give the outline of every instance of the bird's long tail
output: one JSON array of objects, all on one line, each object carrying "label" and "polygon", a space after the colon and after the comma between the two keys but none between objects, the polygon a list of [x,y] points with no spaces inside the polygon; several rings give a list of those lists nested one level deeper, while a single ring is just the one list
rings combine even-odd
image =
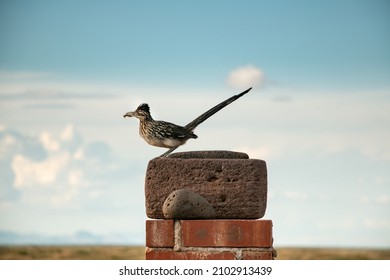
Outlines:
[{"label": "bird's long tail", "polygon": [[[239,94],[233,96],[220,103],[207,111],[186,125],[185,128],[192,131],[200,124],[219,111],[228,105],[244,95],[249,92],[252,88],[252,87],[248,89]],[[176,149],[178,147],[176,147],[168,150],[168,151],[161,155],[161,157],[164,157],[168,155]]]},{"label": "bird's long tail", "polygon": [[216,113],[223,108],[249,92],[252,88],[250,88],[239,94],[233,96],[220,103],[204,113],[186,125],[185,128],[186,128],[192,131],[200,124]]}]

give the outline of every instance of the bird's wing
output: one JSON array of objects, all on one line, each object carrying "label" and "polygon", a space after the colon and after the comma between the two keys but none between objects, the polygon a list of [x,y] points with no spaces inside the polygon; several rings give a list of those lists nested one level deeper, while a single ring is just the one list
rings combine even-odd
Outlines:
[{"label": "bird's wing", "polygon": [[162,138],[180,139],[197,138],[197,136],[191,131],[185,128],[168,122],[160,121],[159,125],[161,129],[156,133]]}]

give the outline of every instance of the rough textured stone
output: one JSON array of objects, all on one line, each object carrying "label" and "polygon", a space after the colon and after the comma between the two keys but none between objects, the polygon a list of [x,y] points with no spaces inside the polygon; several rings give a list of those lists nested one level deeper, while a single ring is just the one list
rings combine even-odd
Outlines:
[{"label": "rough textured stone", "polygon": [[222,158],[229,159],[249,159],[249,157],[246,153],[229,151],[215,150],[211,150],[209,151],[198,151],[182,152],[174,153],[167,156],[170,158],[215,158],[224,159]]},{"label": "rough textured stone", "polygon": [[204,198],[200,195],[189,190],[185,189],[181,189],[173,192],[168,196],[163,205],[163,213],[165,219],[210,219],[215,217],[215,212],[213,208],[209,202]]},{"label": "rough textured stone", "polygon": [[215,211],[215,219],[257,219],[263,217],[265,213],[267,201],[267,175],[266,164],[263,160],[252,159],[198,158],[155,158],[149,162],[147,169],[145,181],[145,191],[146,213],[149,218],[158,219],[164,219],[162,208],[163,204],[166,199],[173,191],[181,189],[188,189],[202,196],[211,204]]}]

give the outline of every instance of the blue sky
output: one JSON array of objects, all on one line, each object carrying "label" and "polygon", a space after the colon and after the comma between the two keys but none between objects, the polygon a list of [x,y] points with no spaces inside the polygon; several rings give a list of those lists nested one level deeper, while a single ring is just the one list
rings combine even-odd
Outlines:
[{"label": "blue sky", "polygon": [[149,1],[86,1],[82,3],[78,1],[2,1],[1,31],[3,36],[1,64],[6,70],[39,70],[85,79],[103,79],[139,83],[178,84],[185,85],[195,81],[217,86],[217,78],[222,79],[228,70],[244,63],[259,65],[272,77],[280,77],[287,83],[329,87],[347,85],[359,88],[373,84],[385,87],[388,76],[390,57],[387,47],[389,43],[388,17],[389,5],[386,1],[343,1],[324,3],[320,1],[244,1]]},{"label": "blue sky", "polygon": [[267,160],[269,175],[269,199],[266,217],[274,221],[275,246],[319,246],[390,247],[390,63],[390,4],[386,1],[69,1],[0,1],[0,154],[0,230],[23,234],[38,233],[64,236],[83,230],[102,235],[119,233],[129,237],[124,242],[142,244],[144,236],[144,222],[143,179],[148,160],[162,153],[162,149],[149,146],[138,137],[138,123],[134,120],[121,118],[124,112],[134,109],[140,102],[149,102],[154,118],[167,120],[183,125],[222,100],[253,85],[253,91],[203,124],[195,131],[199,139],[190,141],[179,150],[227,149],[247,152],[253,158]]}]

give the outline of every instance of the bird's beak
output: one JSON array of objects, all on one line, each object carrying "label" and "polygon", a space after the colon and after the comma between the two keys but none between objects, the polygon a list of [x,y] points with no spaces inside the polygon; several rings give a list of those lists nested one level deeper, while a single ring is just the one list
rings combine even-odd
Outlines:
[{"label": "bird's beak", "polygon": [[123,115],[124,119],[126,117],[135,117],[135,112],[128,112]]}]

